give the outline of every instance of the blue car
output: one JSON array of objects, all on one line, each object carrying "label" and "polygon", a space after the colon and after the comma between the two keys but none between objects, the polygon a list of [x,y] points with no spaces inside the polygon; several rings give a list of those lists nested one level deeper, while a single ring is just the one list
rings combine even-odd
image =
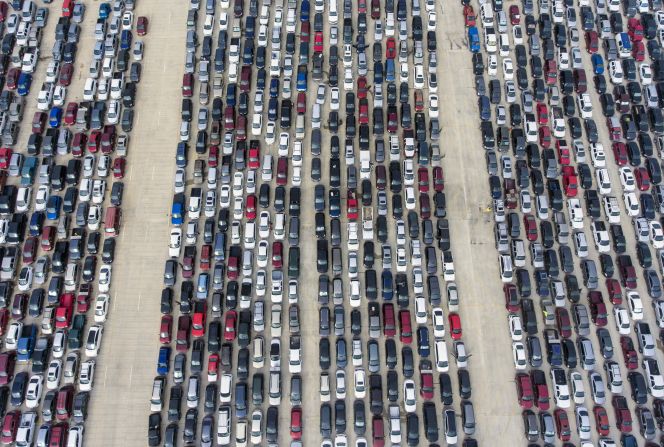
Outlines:
[{"label": "blue car", "polygon": [[429,357],[430,353],[429,339],[429,335],[428,328],[423,326],[419,326],[417,330],[417,334],[418,352],[421,357]]},{"label": "blue car", "polygon": [[21,73],[18,80],[17,87],[17,92],[19,96],[28,96],[32,81],[32,75],[28,73],[22,72]]},{"label": "blue car", "polygon": [[381,275],[382,281],[382,291],[383,299],[388,301],[393,299],[393,276],[390,270],[383,270]]},{"label": "blue car", "polygon": [[468,28],[468,39],[469,45],[471,52],[476,53],[480,51],[480,44],[479,33],[477,28],[473,26]]},{"label": "blue car", "polygon": [[50,112],[49,115],[49,123],[50,127],[55,128],[61,127],[60,126],[63,112],[61,107],[53,107]]},{"label": "blue car", "polygon": [[120,48],[123,49],[130,49],[132,41],[132,34],[130,30],[123,30],[121,34],[120,43]]},{"label": "blue car", "polygon": [[237,89],[236,85],[235,83],[231,83],[227,85],[226,96],[226,100],[227,106],[231,106],[233,107],[236,105]]},{"label": "blue car", "polygon": [[300,9],[301,13],[300,18],[301,22],[305,22],[309,21],[310,13],[310,4],[308,0],[303,0],[300,5]]},{"label": "blue car", "polygon": [[55,220],[59,219],[60,212],[62,200],[59,196],[52,195],[49,198],[46,209],[46,215],[47,219],[51,220]]},{"label": "blue car", "polygon": [[99,11],[98,18],[103,20],[107,19],[110,14],[111,10],[111,7],[109,3],[101,3],[99,7]]},{"label": "blue car", "polygon": [[386,81],[389,82],[395,82],[396,79],[395,74],[395,63],[393,59],[387,59],[386,62]]},{"label": "blue car", "polygon": [[593,67],[594,73],[597,74],[603,74],[604,72],[604,66],[603,59],[601,55],[595,53],[591,56],[591,60]]},{"label": "blue car", "polygon": [[39,236],[41,234],[44,220],[44,212],[39,211],[32,214],[29,225],[29,230],[30,236],[35,237]]},{"label": "blue car", "polygon": [[377,84],[382,84],[383,82],[383,65],[381,61],[376,61],[374,64],[374,83]]},{"label": "blue car", "polygon": [[171,348],[165,346],[160,348],[159,352],[157,370],[157,375],[167,375],[169,371],[170,356],[171,352]]},{"label": "blue car", "polygon": [[280,86],[279,81],[278,79],[273,77],[270,82],[269,90],[269,94],[270,98],[278,98],[279,94],[279,90]]}]

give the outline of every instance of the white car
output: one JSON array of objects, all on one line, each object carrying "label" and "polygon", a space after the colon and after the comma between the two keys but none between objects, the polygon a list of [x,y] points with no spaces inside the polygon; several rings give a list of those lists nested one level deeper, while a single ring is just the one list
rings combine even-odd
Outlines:
[{"label": "white car", "polygon": [[614,315],[616,328],[620,335],[628,335],[631,333],[631,329],[629,315],[626,309],[621,307],[617,306],[614,309]]},{"label": "white car", "polygon": [[65,106],[64,105],[66,101],[67,89],[67,88],[59,85],[55,87],[53,95],[53,105],[59,107]]},{"label": "white car", "polygon": [[438,118],[439,114],[439,102],[438,95],[432,94],[430,95],[429,96],[429,104],[430,102],[429,111],[429,117],[432,118]]},{"label": "white car", "polygon": [[268,259],[269,243],[267,240],[261,240],[258,244],[257,256],[256,257],[257,266],[261,268],[266,267],[268,263]]},{"label": "white car", "polygon": [[523,337],[523,329],[520,317],[514,314],[510,314],[508,317],[508,321],[510,334],[513,341],[521,341]]},{"label": "white car", "polygon": [[658,327],[663,328],[664,328],[664,301],[653,301],[652,305],[655,313],[656,318],[658,325]]},{"label": "white car", "polygon": [[644,318],[643,309],[643,303],[638,292],[634,291],[629,291],[627,294],[627,301],[630,313],[632,320],[641,320]]},{"label": "white car", "polygon": [[432,311],[432,316],[434,336],[436,339],[440,339],[444,338],[445,334],[445,319],[443,310],[439,307],[435,307]]},{"label": "white car", "polygon": [[108,313],[110,298],[109,294],[101,294],[97,296],[95,303],[94,319],[96,323],[101,323],[105,322]]},{"label": "white car", "polygon": [[509,58],[504,58],[502,61],[502,68],[505,81],[506,80],[513,80],[514,78],[514,68],[512,60]]},{"label": "white car", "polygon": [[417,398],[415,389],[415,385],[414,380],[408,379],[404,381],[403,387],[404,403],[405,411],[408,413],[415,413],[416,409]]},{"label": "white car", "polygon": [[99,291],[105,293],[109,291],[112,277],[112,266],[109,264],[104,264],[100,269],[98,283]]},{"label": "white car", "polygon": [[577,431],[580,439],[585,440],[590,439],[591,435],[591,429],[590,416],[587,409],[583,406],[578,406],[575,408],[575,412]]},{"label": "white car", "polygon": [[46,380],[46,385],[47,389],[52,390],[56,389],[59,387],[62,370],[62,361],[58,359],[50,361],[47,371]]},{"label": "white car", "polygon": [[52,349],[52,353],[53,357],[57,359],[63,357],[65,352],[66,346],[67,337],[66,332],[62,329],[58,329],[55,333],[53,339]]},{"label": "white car", "polygon": [[25,398],[27,408],[36,408],[40,405],[40,400],[43,388],[44,377],[40,374],[35,374],[30,377],[27,387]]},{"label": "white car", "polygon": [[636,182],[635,177],[630,168],[626,167],[621,167],[619,170],[620,181],[625,192],[633,192],[636,186]]},{"label": "white car", "polygon": [[583,229],[584,225],[584,212],[579,199],[574,198],[567,201],[569,217],[572,224],[572,228],[577,229]]},{"label": "white car", "polygon": [[652,74],[652,69],[651,69],[649,64],[645,63],[643,63],[639,65],[639,72],[641,80],[641,84],[645,86],[652,84],[653,75]]},{"label": "white car", "polygon": [[101,343],[103,334],[103,325],[93,325],[89,330],[87,336],[85,346],[85,353],[87,357],[97,357],[98,354],[101,347]]},{"label": "white car", "polygon": [[[640,209],[640,204],[638,199],[636,193],[632,192],[623,193],[623,197],[627,214],[632,217],[636,217],[641,214]],[[617,221],[613,223],[618,223]]]},{"label": "white car", "polygon": [[659,249],[664,248],[664,231],[661,224],[656,221],[649,221],[650,233],[650,240],[652,245],[655,249]]},{"label": "white car", "polygon": [[597,168],[601,168],[606,166],[606,154],[603,147],[602,143],[595,143],[591,145],[591,158],[593,166]]},{"label": "white car", "polygon": [[517,370],[525,370],[527,366],[527,361],[525,348],[523,342],[512,342],[512,349],[514,365]]},{"label": "white car", "polygon": [[170,233],[169,254],[170,257],[175,257],[175,258],[179,257],[181,249],[182,237],[182,230],[179,228],[173,228]]},{"label": "white car", "polygon": [[487,67],[488,73],[489,76],[492,77],[497,75],[498,66],[498,62],[497,57],[495,54],[489,54],[488,57]]},{"label": "white car", "polygon": [[95,370],[96,366],[96,361],[91,359],[84,362],[81,365],[79,376],[79,387],[81,391],[91,391],[93,386]]},{"label": "white car", "polygon": [[524,189],[523,188],[520,192],[520,205],[522,213],[527,214],[532,212],[532,201],[531,197],[530,192]]}]

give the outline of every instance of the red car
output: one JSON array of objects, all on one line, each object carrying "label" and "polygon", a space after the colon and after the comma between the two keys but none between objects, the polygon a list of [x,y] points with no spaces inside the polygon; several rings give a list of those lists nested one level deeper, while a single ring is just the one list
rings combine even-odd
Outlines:
[{"label": "red car", "polygon": [[609,138],[611,141],[615,141],[619,142],[614,144],[625,144],[618,141],[622,139],[622,129],[620,126],[620,122],[607,117],[606,121],[606,125],[609,129]]},{"label": "red car", "polygon": [[426,167],[421,167],[417,169],[417,182],[419,189],[420,193],[429,193],[429,171]]},{"label": "red car", "polygon": [[2,147],[1,149],[0,147],[0,169],[8,169],[13,152],[14,151],[10,148],[6,147]]},{"label": "red car", "polygon": [[290,431],[291,439],[296,440],[300,440],[302,437],[302,409],[298,407],[292,408],[291,412],[291,416]]},{"label": "red car", "polygon": [[396,55],[396,41],[394,37],[388,37],[386,43],[386,58],[389,59],[395,59]]},{"label": "red car", "polygon": [[358,0],[358,12],[361,13],[366,13],[367,9],[366,0]]},{"label": "red car", "polygon": [[72,78],[74,69],[72,64],[68,63],[64,63],[61,67],[58,80],[58,84],[65,87],[70,85]]},{"label": "red car", "polygon": [[645,167],[637,167],[634,172],[637,185],[640,191],[648,191],[651,185],[649,173]]},{"label": "red car", "polygon": [[148,21],[147,17],[143,16],[139,16],[137,20],[137,33],[139,36],[143,36],[147,34],[148,30]]},{"label": "red car", "polygon": [[387,129],[388,133],[392,134],[398,132],[398,121],[397,110],[395,106],[388,106],[387,115]]},{"label": "red car", "polygon": [[637,62],[643,62],[645,59],[645,46],[643,42],[642,41],[638,41],[633,43],[632,55]]},{"label": "red car", "polygon": [[[614,142],[612,145],[613,152],[616,163],[620,166],[626,166],[629,160],[625,143],[621,142]],[[618,137],[621,137],[621,134],[619,130]]]},{"label": "red car", "polygon": [[570,164],[571,160],[569,147],[567,145],[566,141],[562,140],[557,140],[556,145],[560,164],[565,166]]},{"label": "red car", "polygon": [[511,5],[509,9],[509,13],[510,19],[512,25],[518,25],[520,22],[520,13],[519,9],[517,5]]},{"label": "red car", "polygon": [[632,417],[625,397],[620,395],[615,395],[612,400],[612,404],[614,408],[615,413],[616,425],[618,429],[623,433],[630,433],[632,430]]},{"label": "red car", "polygon": [[18,87],[17,86],[18,79],[21,73],[20,68],[12,67],[7,71],[6,80],[6,86],[8,90],[14,90]]},{"label": "red car", "polygon": [[384,324],[383,327],[384,335],[388,337],[393,337],[396,333],[396,325],[394,307],[392,303],[383,303],[383,320]]},{"label": "red car", "polygon": [[2,336],[5,334],[7,325],[9,320],[9,311],[7,308],[3,308],[1,309],[0,310],[0,336]]},{"label": "red car", "polygon": [[0,22],[4,22],[6,20],[8,11],[8,4],[4,1],[0,1]]},{"label": "red car", "polygon": [[433,176],[433,186],[435,191],[438,192],[442,192],[444,189],[444,173],[442,167],[438,166],[434,167],[432,172]]},{"label": "red car", "polygon": [[211,167],[217,167],[218,164],[219,148],[217,145],[213,145],[209,147],[208,156],[208,166]]},{"label": "red car", "polygon": [[72,142],[72,155],[77,158],[83,156],[85,147],[86,147],[88,139],[86,134],[82,132],[79,132],[74,135]]},{"label": "red car", "polygon": [[618,280],[609,277],[606,281],[606,287],[609,295],[609,299],[613,305],[618,305],[622,304],[622,292],[620,284]]},{"label": "red car", "polygon": [[119,157],[114,159],[113,164],[113,177],[116,179],[120,179],[124,178],[125,172],[126,163],[126,159],[123,157]]},{"label": "red car", "polygon": [[371,0],[371,17],[375,20],[379,19],[380,17],[381,12],[380,7],[380,0]]},{"label": "red car", "polygon": [[85,283],[80,286],[78,293],[76,303],[77,301],[77,313],[84,313],[89,310],[90,296],[91,285],[89,283]]},{"label": "red car", "polygon": [[206,271],[210,269],[212,249],[212,245],[206,244],[201,247],[201,254],[199,262],[199,266],[202,271]]},{"label": "red car", "polygon": [[208,363],[208,381],[211,382],[215,381],[218,373],[220,360],[219,354],[215,353],[209,354]]},{"label": "red car", "polygon": [[283,186],[288,183],[288,157],[279,157],[277,162],[277,166],[276,181],[277,185]]},{"label": "red car", "polygon": [[561,441],[566,442],[571,439],[571,432],[569,420],[566,411],[562,409],[558,409],[554,411],[554,416],[556,425],[556,429],[558,436]]},{"label": "red car", "polygon": [[101,133],[99,130],[95,130],[90,133],[87,144],[87,148],[90,153],[95,153],[99,151],[99,147],[101,138]]},{"label": "red car", "polygon": [[465,22],[465,26],[468,27],[475,26],[476,24],[476,15],[475,15],[473,7],[470,5],[465,5],[463,9],[463,13]]},{"label": "red car", "polygon": [[45,226],[42,230],[40,242],[41,249],[47,252],[51,251],[54,247],[54,243],[56,231],[56,228],[52,226]]},{"label": "red car", "polygon": [[323,37],[323,33],[321,32],[316,32],[314,36],[314,52],[322,53],[323,51],[324,44]]},{"label": "red car", "polygon": [[198,312],[194,313],[192,320],[192,336],[196,338],[205,337],[205,332],[206,320],[205,305],[203,312]]},{"label": "red car", "polygon": [[[70,126],[75,124],[76,120],[77,111],[79,106],[77,102],[69,102],[66,108],[64,119],[65,124]],[[45,119],[46,121],[46,115],[44,112]]]},{"label": "red car", "polygon": [[296,107],[298,108],[296,109],[298,114],[306,114],[306,93],[304,92],[299,92],[297,98]]},{"label": "red car", "polygon": [[414,91],[414,102],[416,112],[423,112],[424,110],[424,98],[422,90],[418,89],[417,89],[415,90]]},{"label": "red car", "polygon": [[462,327],[460,317],[457,313],[450,313],[448,317],[449,323],[450,333],[453,340],[457,340],[461,339],[462,335]]},{"label": "red car", "polygon": [[585,34],[585,39],[587,51],[588,53],[593,54],[597,52],[599,47],[599,40],[598,35],[596,31],[587,31]]},{"label": "red car", "polygon": [[5,385],[12,381],[14,374],[15,365],[16,361],[16,351],[10,351],[6,352],[0,353],[0,384]]},{"label": "red car", "polygon": [[409,310],[401,310],[399,312],[400,342],[408,344],[412,343],[412,330],[410,312]]},{"label": "red car", "polygon": [[607,310],[602,295],[600,291],[591,291],[589,294],[589,305],[591,314],[591,318],[594,324],[595,324],[599,327],[603,327],[607,325]]},{"label": "red car", "polygon": [[190,334],[191,318],[187,315],[181,315],[178,319],[178,324],[176,336],[176,347],[177,351],[182,352],[186,352],[189,347],[189,338]]},{"label": "red car", "polygon": [[637,369],[638,365],[638,357],[632,339],[628,336],[621,336],[620,339],[621,351],[622,349],[625,364],[628,370],[632,370]]},{"label": "red car", "polygon": [[250,221],[254,221],[256,218],[256,204],[257,200],[255,195],[251,194],[247,196],[245,208],[245,217]]},{"label": "red car", "polygon": [[256,140],[251,140],[249,146],[248,157],[247,155],[248,161],[248,168],[253,170],[254,169],[258,169],[260,165],[260,143]]},{"label": "red car", "polygon": [[347,196],[347,216],[349,220],[354,221],[358,219],[359,210],[358,205],[358,201],[355,194],[355,191],[349,188]]},{"label": "red car", "polygon": [[274,269],[278,269],[282,268],[283,262],[283,244],[279,241],[274,241],[272,247],[272,265]]},{"label": "red car", "polygon": [[424,219],[429,219],[431,216],[431,208],[429,195],[425,193],[420,193],[419,197],[419,201],[420,217]]},{"label": "red car", "polygon": [[368,85],[366,77],[362,76],[361,76],[357,78],[357,90],[356,88],[358,99],[366,98],[367,97],[368,89]]},{"label": "red car", "polygon": [[161,320],[160,329],[160,343],[165,344],[170,344],[171,342],[172,322],[173,320],[171,315],[163,315]]},{"label": "red car", "polygon": [[577,175],[573,166],[562,166],[563,182],[563,188],[567,197],[576,197],[578,192],[578,180]]},{"label": "red car", "polygon": [[610,429],[608,415],[605,409],[601,406],[594,406],[593,412],[595,419],[595,424],[597,432],[601,436],[608,436]]},{"label": "red car", "polygon": [[530,376],[524,373],[520,373],[516,375],[517,394],[519,401],[520,406],[525,409],[529,409],[532,408],[534,395]]},{"label": "red car", "polygon": [[429,400],[433,398],[434,394],[433,375],[429,369],[425,371],[421,371],[420,376],[420,383],[421,385],[420,390],[420,394],[423,399]]},{"label": "red car", "polygon": [[374,416],[372,420],[372,439],[374,447],[384,447],[385,442],[385,438],[384,421],[382,416]]},{"label": "red car", "polygon": [[629,18],[627,26],[628,30],[628,34],[633,43],[642,41],[644,36],[644,31],[643,26],[640,20],[636,18]]},{"label": "red car", "polygon": [[362,124],[368,124],[369,122],[369,111],[368,102],[366,98],[364,98],[359,100],[359,123]]},{"label": "red car", "polygon": [[116,138],[116,127],[113,125],[106,125],[103,130],[101,137],[100,144],[100,149],[103,154],[110,154],[114,150]]},{"label": "red car", "polygon": [[32,125],[32,134],[42,134],[45,130],[47,118],[46,112],[36,111],[33,116]]},{"label": "red car", "polygon": [[508,312],[518,312],[520,309],[520,303],[518,295],[516,286],[513,284],[504,284],[503,289],[505,300],[505,306]]},{"label": "red car", "polygon": [[244,114],[237,117],[237,124],[235,130],[235,136],[238,141],[245,141],[247,138],[247,134],[246,130],[247,126],[247,118]]},{"label": "red car", "polygon": [[527,239],[532,242],[536,241],[538,238],[537,226],[535,217],[530,214],[526,214],[523,218],[526,235]]},{"label": "red car", "polygon": [[560,335],[564,338],[570,338],[572,334],[572,330],[571,321],[569,314],[566,308],[561,307],[557,307],[555,312],[556,314],[556,321]]},{"label": "red car", "polygon": [[236,332],[237,314],[234,310],[231,310],[226,313],[225,321],[224,336],[225,341],[234,341],[236,336]]},{"label": "red car", "polygon": [[538,124],[541,125],[548,125],[548,110],[545,104],[541,103],[537,103],[536,108],[538,119]]},{"label": "red car", "polygon": [[37,249],[38,243],[37,237],[29,237],[25,242],[22,250],[23,264],[28,265],[32,264],[34,262]]},{"label": "red car", "polygon": [[540,127],[538,132],[539,134],[539,141],[541,146],[546,149],[550,147],[551,143],[552,136],[549,127]]},{"label": "red car", "polygon": [[0,439],[1,442],[6,445],[13,443],[15,441],[20,419],[21,415],[21,412],[17,410],[6,413],[4,417],[2,427],[2,431]]}]

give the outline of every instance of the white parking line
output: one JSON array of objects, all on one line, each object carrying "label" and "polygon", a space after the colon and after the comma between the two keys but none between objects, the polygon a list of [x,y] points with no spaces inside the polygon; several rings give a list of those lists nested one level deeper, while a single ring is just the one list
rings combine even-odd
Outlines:
[{"label": "white parking line", "polygon": [[137,311],[140,311],[140,307],[142,295],[143,294],[139,293],[137,303]]}]

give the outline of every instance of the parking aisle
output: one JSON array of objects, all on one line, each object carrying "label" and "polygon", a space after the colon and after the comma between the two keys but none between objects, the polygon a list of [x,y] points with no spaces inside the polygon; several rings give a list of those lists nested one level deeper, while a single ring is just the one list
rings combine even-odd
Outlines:
[{"label": "parking aisle", "polygon": [[438,72],[441,80],[441,146],[442,164],[445,174],[445,189],[448,207],[448,218],[463,309],[464,338],[470,355],[469,366],[474,388],[473,397],[478,424],[476,436],[481,446],[494,442],[499,436],[502,445],[519,445],[523,440],[520,412],[514,405],[516,398],[513,382],[513,367],[509,345],[509,333],[505,330],[504,306],[501,301],[502,290],[495,280],[499,276],[493,239],[493,221],[485,178],[485,156],[478,127],[476,99],[470,55],[467,47],[465,27],[460,19],[463,7],[459,1],[446,4],[444,14],[438,16],[440,24],[437,30],[441,62]]},{"label": "parking aisle", "polygon": [[168,242],[169,226],[168,210],[172,196],[172,173],[174,169],[174,142],[177,136],[180,95],[181,69],[184,52],[183,39],[187,4],[179,1],[137,0],[136,15],[146,15],[150,21],[149,34],[144,37],[145,49],[142,79],[137,93],[136,112],[128,157],[128,171],[125,178],[125,199],[123,203],[123,231],[119,239],[114,278],[113,306],[106,326],[104,354],[96,380],[95,397],[91,403],[85,441],[89,445],[135,445],[145,441],[149,408],[148,394],[154,377],[158,342],[156,331],[159,321],[159,287],[163,274],[163,259]]}]

